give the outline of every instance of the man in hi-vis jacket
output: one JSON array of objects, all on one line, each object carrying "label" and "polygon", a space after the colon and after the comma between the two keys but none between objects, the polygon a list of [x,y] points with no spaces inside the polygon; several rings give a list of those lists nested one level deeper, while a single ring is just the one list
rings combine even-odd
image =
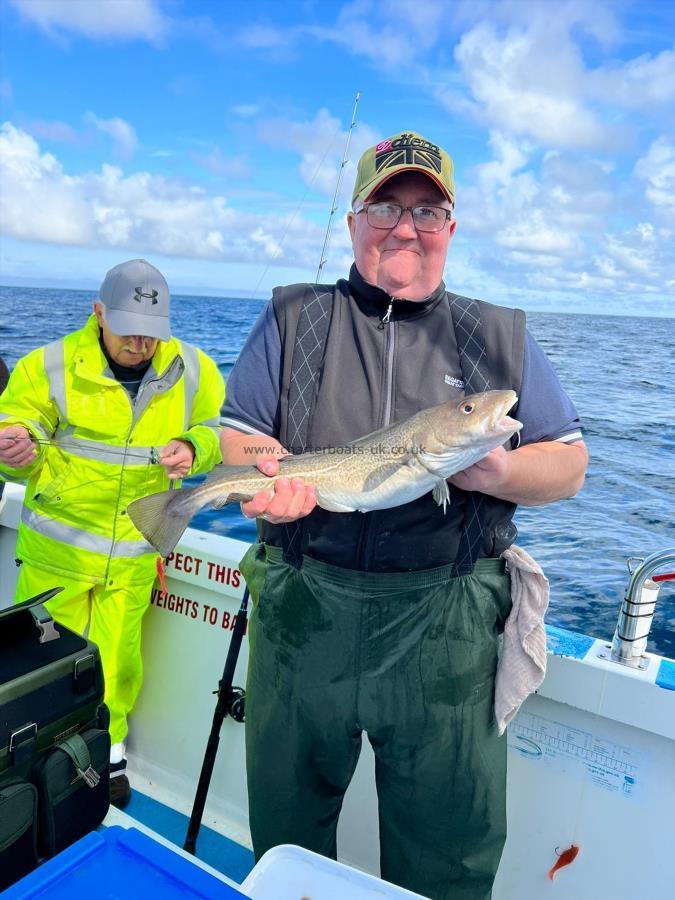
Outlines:
[{"label": "man in hi-vis jacket", "polygon": [[100,648],[111,720],[111,801],[121,807],[130,797],[125,754],[127,719],[142,684],[141,626],[156,575],[157,554],[137,531],[125,511],[134,499],[166,489],[171,481],[210,470],[220,459],[218,436],[219,411],[224,398],[224,382],[213,360],[200,350],[171,336],[168,286],[162,274],[145,260],[130,260],[113,268],[103,281],[94,310],[84,327],[19,359],[0,402],[0,472],[8,479],[28,480],[15,554],[21,565],[15,599],[19,602],[57,585],[65,589],[46,604],[54,619],[81,634],[88,625],[88,636]]}]

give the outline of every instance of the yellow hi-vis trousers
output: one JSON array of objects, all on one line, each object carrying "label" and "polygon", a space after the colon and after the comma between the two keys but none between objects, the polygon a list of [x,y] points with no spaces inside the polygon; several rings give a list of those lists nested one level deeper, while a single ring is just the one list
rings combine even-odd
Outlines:
[{"label": "yellow hi-vis trousers", "polygon": [[142,619],[149,606],[154,578],[145,585],[124,586],[116,584],[114,588],[74,580],[22,563],[15,595],[15,602],[21,602],[53,587],[64,587],[62,591],[45,604],[52,617],[66,627],[82,635],[88,627],[88,638],[99,646],[105,681],[105,700],[110,712],[111,743],[115,744],[125,739],[128,730],[127,715],[132,710],[142,685],[143,671],[141,652]]}]

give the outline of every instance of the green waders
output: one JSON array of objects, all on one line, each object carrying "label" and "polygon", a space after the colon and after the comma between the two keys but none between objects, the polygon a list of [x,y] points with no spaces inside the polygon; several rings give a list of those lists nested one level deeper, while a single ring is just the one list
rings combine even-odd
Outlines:
[{"label": "green waders", "polygon": [[506,838],[506,738],[498,736],[492,708],[499,635],[511,606],[509,580],[502,559],[479,560],[470,576],[452,577],[450,566],[403,574],[366,573],[334,567],[306,557],[299,571],[283,562],[282,550],[257,544],[250,549],[240,564],[255,603],[250,622],[250,656],[247,695],[246,736],[251,835],[257,859],[271,846],[291,842],[327,856],[336,857],[336,826],[343,799],[360,754],[362,731],[366,731],[375,754],[379,813],[382,878],[437,900],[487,900]]}]

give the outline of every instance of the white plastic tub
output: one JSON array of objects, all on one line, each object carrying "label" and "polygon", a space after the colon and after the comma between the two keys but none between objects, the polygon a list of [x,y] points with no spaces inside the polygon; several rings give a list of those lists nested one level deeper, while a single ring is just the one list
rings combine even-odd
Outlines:
[{"label": "white plastic tub", "polygon": [[424,900],[421,896],[340,863],[293,845],[280,845],[266,852],[242,884],[240,889],[253,900],[347,900],[389,900],[418,898]]}]

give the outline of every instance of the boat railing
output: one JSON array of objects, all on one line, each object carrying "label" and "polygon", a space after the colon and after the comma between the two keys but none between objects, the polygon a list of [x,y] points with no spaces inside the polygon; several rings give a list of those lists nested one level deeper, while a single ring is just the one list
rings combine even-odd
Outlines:
[{"label": "boat railing", "polygon": [[647,668],[648,662],[645,651],[652,624],[661,583],[675,579],[675,571],[655,575],[656,571],[666,566],[675,566],[675,548],[668,548],[652,554],[646,558],[628,558],[628,568],[630,576],[620,611],[612,645],[611,660],[620,664],[642,669]]}]

